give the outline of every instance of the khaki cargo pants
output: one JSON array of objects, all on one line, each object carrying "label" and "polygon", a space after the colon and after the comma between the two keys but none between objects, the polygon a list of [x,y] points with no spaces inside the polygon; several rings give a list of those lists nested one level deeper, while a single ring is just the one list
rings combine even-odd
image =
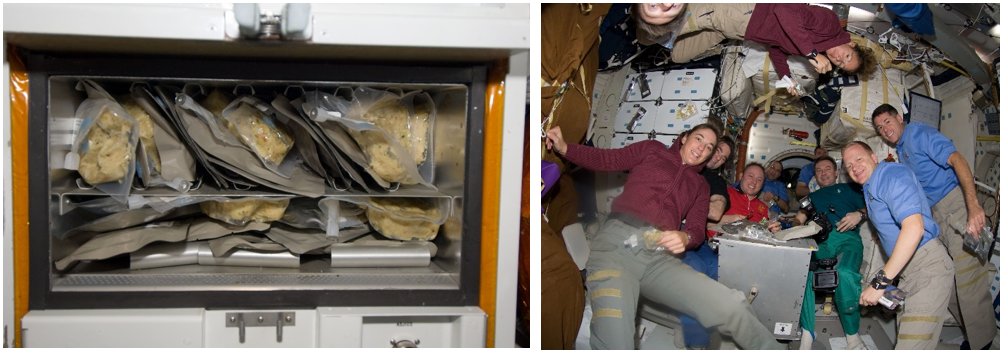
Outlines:
[{"label": "khaki cargo pants", "polygon": [[931,240],[915,252],[913,256],[900,275],[898,287],[908,293],[901,313],[896,316],[896,323],[898,332],[895,349],[935,349],[938,343],[950,295],[954,293],[954,267],[944,246],[937,240]]},{"label": "khaki cargo pants", "polygon": [[753,3],[705,4],[690,3],[687,10],[691,14],[675,41],[671,54],[671,61],[677,63],[685,63],[716,45],[724,39],[744,40],[747,27],[755,5]]},{"label": "khaki cargo pants", "polygon": [[641,294],[649,299],[694,317],[705,327],[717,327],[721,334],[732,337],[739,346],[745,349],[785,349],[774,338],[770,331],[761,324],[742,293],[731,289],[694,270],[669,253],[643,250],[636,254],[622,244],[630,235],[635,234],[639,237],[649,228],[637,228],[612,218],[606,222],[591,244],[591,254],[587,264],[587,285],[594,315],[591,324],[591,345],[593,349],[633,349],[637,301]]},{"label": "khaki cargo pants", "polygon": [[939,238],[953,260],[955,269],[955,291],[950,299],[949,310],[964,327],[971,349],[981,349],[993,340],[997,331],[990,292],[991,281],[998,271],[993,264],[985,263],[963,249],[964,233],[956,230],[949,225],[949,214],[964,226],[967,222],[967,210],[961,188],[957,186],[932,208],[933,219],[941,228]]}]

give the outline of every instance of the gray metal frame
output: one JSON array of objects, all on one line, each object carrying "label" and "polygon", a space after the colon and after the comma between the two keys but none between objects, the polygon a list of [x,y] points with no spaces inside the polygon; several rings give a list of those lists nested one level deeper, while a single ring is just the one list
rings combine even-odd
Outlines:
[{"label": "gray metal frame", "polygon": [[[31,245],[30,309],[205,307],[427,306],[478,305],[480,249],[482,142],[486,67],[473,63],[439,67],[399,64],[386,66],[283,60],[269,62],[219,59],[102,56],[28,53],[26,62],[30,72],[29,131],[29,170],[33,175],[28,187],[33,194],[29,206]],[[396,192],[374,195],[449,197],[455,202],[453,214],[460,227],[444,227],[436,242],[441,247],[439,256],[429,268],[380,271],[369,269],[324,269],[315,261],[303,260],[303,268],[293,274],[284,269],[256,269],[252,272],[232,267],[185,267],[163,270],[159,273],[133,272],[95,264],[81,264],[69,274],[60,274],[51,269],[52,261],[67,252],[74,243],[61,243],[51,233],[86,219],[70,214],[61,217],[63,201],[74,196],[92,196],[100,193],[66,186],[67,171],[49,171],[48,119],[50,110],[74,108],[59,104],[59,96],[75,94],[70,83],[84,77],[112,84],[139,80],[168,82],[177,81],[230,85],[252,82],[255,86],[302,85],[308,88],[349,85],[419,88],[429,91],[438,103],[439,115],[435,128],[436,181],[439,191],[403,188]],[[226,192],[232,195],[275,195],[267,191],[239,192]],[[328,196],[355,196],[367,194],[328,192]],[[214,191],[206,189],[197,193],[208,194]]]}]

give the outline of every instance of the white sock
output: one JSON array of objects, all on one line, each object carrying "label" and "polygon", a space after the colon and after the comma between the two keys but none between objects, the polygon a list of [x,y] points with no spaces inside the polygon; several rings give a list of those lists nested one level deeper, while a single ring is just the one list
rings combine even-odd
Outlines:
[{"label": "white sock", "polygon": [[802,329],[801,343],[800,344],[799,350],[811,350],[811,346],[814,339],[812,332]]},{"label": "white sock", "polygon": [[860,338],[859,333],[855,333],[857,334],[850,334],[846,335],[847,340],[847,344],[849,345],[856,342],[861,342]]}]

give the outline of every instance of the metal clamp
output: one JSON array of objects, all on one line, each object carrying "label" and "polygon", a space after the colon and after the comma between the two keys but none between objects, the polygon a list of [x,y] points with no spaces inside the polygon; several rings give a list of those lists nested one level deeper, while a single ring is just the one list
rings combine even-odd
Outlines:
[{"label": "metal clamp", "polygon": [[247,313],[237,312],[226,313],[226,327],[239,327],[239,339],[240,343],[245,343],[245,327],[266,327],[275,326],[277,330],[277,342],[281,343],[283,339],[283,326],[295,326],[295,312],[249,312]]}]

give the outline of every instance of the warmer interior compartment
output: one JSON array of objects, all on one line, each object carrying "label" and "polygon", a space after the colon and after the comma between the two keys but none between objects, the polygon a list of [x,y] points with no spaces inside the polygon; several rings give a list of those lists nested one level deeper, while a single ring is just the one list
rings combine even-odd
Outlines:
[{"label": "warmer interior compartment", "polygon": [[[68,76],[53,76],[49,78],[48,109],[50,287],[53,292],[317,290],[368,290],[459,289],[461,268],[466,161],[466,147],[469,88],[461,84],[399,84],[329,81],[242,81],[238,80]],[[74,261],[61,270],[56,263],[71,255],[87,242],[104,233],[76,230],[86,224],[110,215],[107,211],[87,207],[87,203],[111,199],[107,193],[86,183],[78,171],[66,169],[66,154],[71,152],[68,140],[75,140],[71,130],[80,127],[73,122],[75,114],[88,95],[76,88],[82,80],[94,81],[115,97],[130,93],[136,82],[148,86],[170,86],[190,92],[192,84],[198,84],[205,92],[217,89],[235,94],[250,93],[268,103],[277,95],[290,96],[316,90],[331,94],[361,88],[405,93],[415,91],[426,92],[437,113],[429,130],[431,137],[427,146],[427,165],[420,172],[430,184],[393,184],[385,189],[370,178],[360,179],[370,190],[356,183],[348,189],[343,185],[326,182],[317,200],[337,199],[343,203],[406,198],[439,204],[443,217],[436,236],[429,242],[433,245],[428,266],[412,267],[364,267],[366,260],[378,260],[382,257],[377,249],[364,252],[338,249],[328,252],[279,255],[238,246],[221,255],[208,251],[208,260],[224,258],[241,266],[207,265],[205,261],[208,241],[154,242],[143,245],[144,251],[155,250],[164,261],[189,259],[189,263],[176,262],[171,266],[135,269],[135,254],[120,254],[106,259]],[[215,198],[234,199],[241,198],[300,201],[308,201],[310,197],[263,186],[249,188],[218,186],[198,164],[197,177],[186,193],[170,187],[142,187],[138,179],[129,193],[129,212],[147,202],[164,204]],[[334,244],[368,241],[391,242],[368,224],[367,231],[340,229],[342,233],[350,231]],[[192,209],[191,214],[172,219],[172,223],[204,220],[204,214]],[[331,254],[340,254],[340,267],[331,267]],[[142,222],[139,227],[153,228],[165,221]],[[238,262],[240,254],[248,251],[261,253]],[[255,234],[264,237],[266,230]]]}]

